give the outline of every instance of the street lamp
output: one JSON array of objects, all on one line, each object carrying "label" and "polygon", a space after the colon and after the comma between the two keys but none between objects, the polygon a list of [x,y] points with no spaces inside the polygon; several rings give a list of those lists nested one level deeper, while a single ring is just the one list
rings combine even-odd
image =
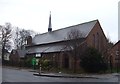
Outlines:
[{"label": "street lamp", "polygon": [[41,68],[42,70],[41,64],[40,62],[39,69],[39,74],[41,74]]},{"label": "street lamp", "polygon": [[[42,66],[41,68],[41,62],[39,60],[39,74],[41,74],[41,70]],[[37,52],[36,57],[40,57],[41,58],[42,57],[40,53],[38,53]]]}]

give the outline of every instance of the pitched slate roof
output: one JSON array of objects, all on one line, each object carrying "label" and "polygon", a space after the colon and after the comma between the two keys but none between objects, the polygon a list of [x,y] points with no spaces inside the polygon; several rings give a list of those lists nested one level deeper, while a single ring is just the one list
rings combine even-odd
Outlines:
[{"label": "pitched slate roof", "polygon": [[26,51],[27,50],[22,50],[18,49],[20,50],[15,49],[11,50],[13,51],[12,54],[13,52],[18,53],[19,57],[21,58],[25,57]]},{"label": "pitched slate roof", "polygon": [[[48,44],[49,43],[58,42],[62,41],[63,42],[67,42],[64,40],[67,40],[68,33],[70,33],[72,29],[73,30],[78,30],[82,33],[84,34],[84,38],[81,38],[80,42],[82,42],[80,43],[84,42],[85,39],[93,28],[97,22],[99,20],[95,20],[88,22],[72,26],[71,26],[57,30],[49,32],[48,32],[41,34],[36,35],[33,39],[33,41],[32,39],[34,45],[28,48],[27,47],[27,52],[26,52],[27,54],[38,53],[43,53],[54,52],[58,52],[66,50],[62,48],[64,48],[64,44],[59,43],[55,44],[56,43],[52,44]],[[42,44],[46,44],[48,45],[40,45]],[[68,48],[67,50],[69,50]]]},{"label": "pitched slate roof", "polygon": [[27,54],[36,53],[43,53],[54,52],[58,52],[62,51],[63,46],[61,45],[47,45],[43,46],[39,47],[40,46],[30,48],[27,50]]},{"label": "pitched slate roof", "polygon": [[76,29],[80,31],[80,32],[84,34],[84,35],[86,38],[94,26],[97,22],[99,20],[94,20],[92,21],[91,21],[84,23],[76,25],[71,26],[57,30],[49,32],[43,33],[44,34],[39,34],[34,37],[32,42],[34,42],[32,43],[36,45],[41,44],[45,44],[55,42],[64,41],[67,37],[68,32],[70,32],[72,30]]},{"label": "pitched slate roof", "polygon": [[[47,45],[43,45],[33,46],[29,48],[28,48],[26,53],[28,54],[37,53],[47,53],[50,52],[48,53],[53,52],[58,52],[65,51],[69,51],[70,49],[66,47],[65,46],[66,43],[65,42],[63,43],[51,44]],[[84,43],[84,40],[86,39],[82,38],[78,41],[82,44],[83,41]]]},{"label": "pitched slate roof", "polygon": [[24,58],[25,57],[26,51],[24,50],[17,50],[18,53],[21,58]]}]

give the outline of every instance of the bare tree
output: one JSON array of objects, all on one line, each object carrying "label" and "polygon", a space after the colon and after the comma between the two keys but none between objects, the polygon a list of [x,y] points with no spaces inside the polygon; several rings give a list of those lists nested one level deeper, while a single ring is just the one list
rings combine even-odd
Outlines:
[{"label": "bare tree", "polygon": [[4,58],[5,50],[9,50],[11,47],[11,39],[12,33],[11,35],[12,29],[11,24],[9,23],[7,23],[3,26],[1,26],[1,32],[0,30],[1,33],[0,34],[2,47],[2,60],[4,63]]},{"label": "bare tree", "polygon": [[2,26],[0,24],[0,59],[2,55],[2,43],[1,38],[2,34],[1,30],[2,32]]},{"label": "bare tree", "polygon": [[[64,46],[66,50],[70,51],[67,53],[71,53],[69,54],[73,57],[74,61],[74,67],[73,68],[75,73],[76,71],[76,66],[77,60],[80,55],[80,53],[83,51],[84,50],[80,48],[83,47],[84,49],[83,43],[84,45],[84,38],[85,40],[84,36],[85,37],[84,33],[76,29],[72,30],[71,31],[67,33],[67,39],[66,40],[68,41],[65,42],[65,46]],[[81,51],[81,52],[80,52],[80,51]]]},{"label": "bare tree", "polygon": [[2,25],[0,25],[0,44],[2,41]]},{"label": "bare tree", "polygon": [[17,26],[15,34],[16,37],[14,38],[14,42],[16,49],[23,49],[25,47],[27,39],[28,36],[32,36],[33,35],[34,37],[35,33],[35,32],[31,30],[19,29]]},{"label": "bare tree", "polygon": [[107,37],[107,49],[108,49],[112,48],[114,44],[110,39],[111,38]]},{"label": "bare tree", "polygon": [[26,42],[26,39],[29,35],[30,37],[30,32],[27,30],[22,29],[21,31],[17,26],[15,34],[16,36],[14,40],[14,42],[16,49],[21,49],[25,46]]}]

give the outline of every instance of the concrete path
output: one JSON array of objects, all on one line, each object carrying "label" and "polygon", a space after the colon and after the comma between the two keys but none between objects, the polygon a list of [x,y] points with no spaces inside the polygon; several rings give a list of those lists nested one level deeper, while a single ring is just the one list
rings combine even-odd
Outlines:
[{"label": "concrete path", "polygon": [[106,79],[113,78],[117,75],[111,74],[97,74],[99,75],[91,74],[93,75],[87,74],[77,74],[75,75],[62,73],[44,73],[38,74],[40,73],[35,73],[32,75],[41,76],[52,77],[56,77],[69,78],[88,78],[101,79]]}]

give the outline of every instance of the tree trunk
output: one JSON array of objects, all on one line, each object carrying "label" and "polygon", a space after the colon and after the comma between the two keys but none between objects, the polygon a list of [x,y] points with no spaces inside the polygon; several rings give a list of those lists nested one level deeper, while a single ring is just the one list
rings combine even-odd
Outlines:
[{"label": "tree trunk", "polygon": [[2,64],[4,64],[4,60],[5,48],[6,47],[2,46]]}]

